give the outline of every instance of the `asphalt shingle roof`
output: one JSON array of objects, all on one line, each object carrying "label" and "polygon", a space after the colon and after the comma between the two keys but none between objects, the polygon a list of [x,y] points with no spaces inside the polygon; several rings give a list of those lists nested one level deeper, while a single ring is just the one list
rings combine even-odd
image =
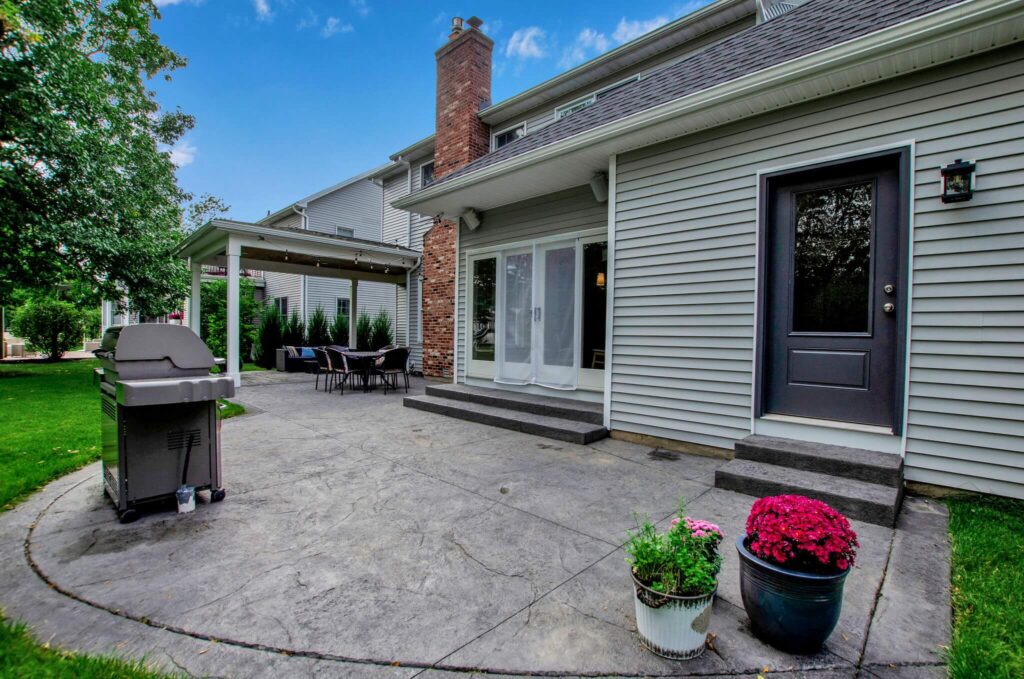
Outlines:
[{"label": "asphalt shingle roof", "polygon": [[821,50],[957,3],[963,0],[812,0],[778,17],[747,29],[648,76],[612,92],[589,107],[551,124],[482,157],[431,185],[435,186],[561,140],[671,101],[741,77]]}]

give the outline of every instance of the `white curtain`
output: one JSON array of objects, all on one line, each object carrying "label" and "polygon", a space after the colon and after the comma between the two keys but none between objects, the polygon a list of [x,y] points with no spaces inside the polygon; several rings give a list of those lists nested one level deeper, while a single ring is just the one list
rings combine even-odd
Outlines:
[{"label": "white curtain", "polygon": [[496,351],[495,382],[511,384],[536,384],[558,389],[576,389],[579,369],[579,313],[580,283],[578,279],[580,251],[579,242],[573,241],[535,245],[529,250],[515,250],[499,254],[499,277],[497,294],[499,327]]}]

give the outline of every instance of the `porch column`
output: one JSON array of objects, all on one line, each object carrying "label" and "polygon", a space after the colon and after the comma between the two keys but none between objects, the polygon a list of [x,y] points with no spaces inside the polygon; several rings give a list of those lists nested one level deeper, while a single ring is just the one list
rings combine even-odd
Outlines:
[{"label": "porch column", "polygon": [[198,262],[190,261],[190,265],[192,277],[191,284],[191,293],[188,303],[188,325],[197,335],[201,336],[201,282],[202,266]]},{"label": "porch column", "polygon": [[351,350],[366,349],[357,347],[357,333],[356,329],[358,314],[358,280],[353,279],[350,281],[349,334],[349,346]]},{"label": "porch column", "polygon": [[240,292],[239,288],[240,268],[240,243],[229,237],[226,254],[227,275],[227,373],[233,378],[236,387],[240,387]]}]

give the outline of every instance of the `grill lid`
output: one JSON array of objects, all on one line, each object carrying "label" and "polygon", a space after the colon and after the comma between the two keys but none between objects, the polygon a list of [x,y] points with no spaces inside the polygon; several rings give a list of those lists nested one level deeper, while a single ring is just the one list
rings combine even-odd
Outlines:
[{"label": "grill lid", "polygon": [[99,357],[104,368],[112,373],[109,377],[113,380],[146,379],[191,377],[207,375],[214,364],[214,357],[203,341],[189,328],[181,325],[148,323],[128,326],[112,326],[105,331],[100,348],[95,353]]}]

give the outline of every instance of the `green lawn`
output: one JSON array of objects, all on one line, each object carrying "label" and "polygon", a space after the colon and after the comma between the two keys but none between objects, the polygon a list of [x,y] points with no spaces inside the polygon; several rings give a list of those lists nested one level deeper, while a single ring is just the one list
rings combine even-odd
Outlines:
[{"label": "green lawn", "polygon": [[953,640],[948,656],[950,675],[954,679],[1019,679],[1024,676],[1024,501],[985,497],[966,497],[949,499],[953,562],[952,595],[954,622]]}]

